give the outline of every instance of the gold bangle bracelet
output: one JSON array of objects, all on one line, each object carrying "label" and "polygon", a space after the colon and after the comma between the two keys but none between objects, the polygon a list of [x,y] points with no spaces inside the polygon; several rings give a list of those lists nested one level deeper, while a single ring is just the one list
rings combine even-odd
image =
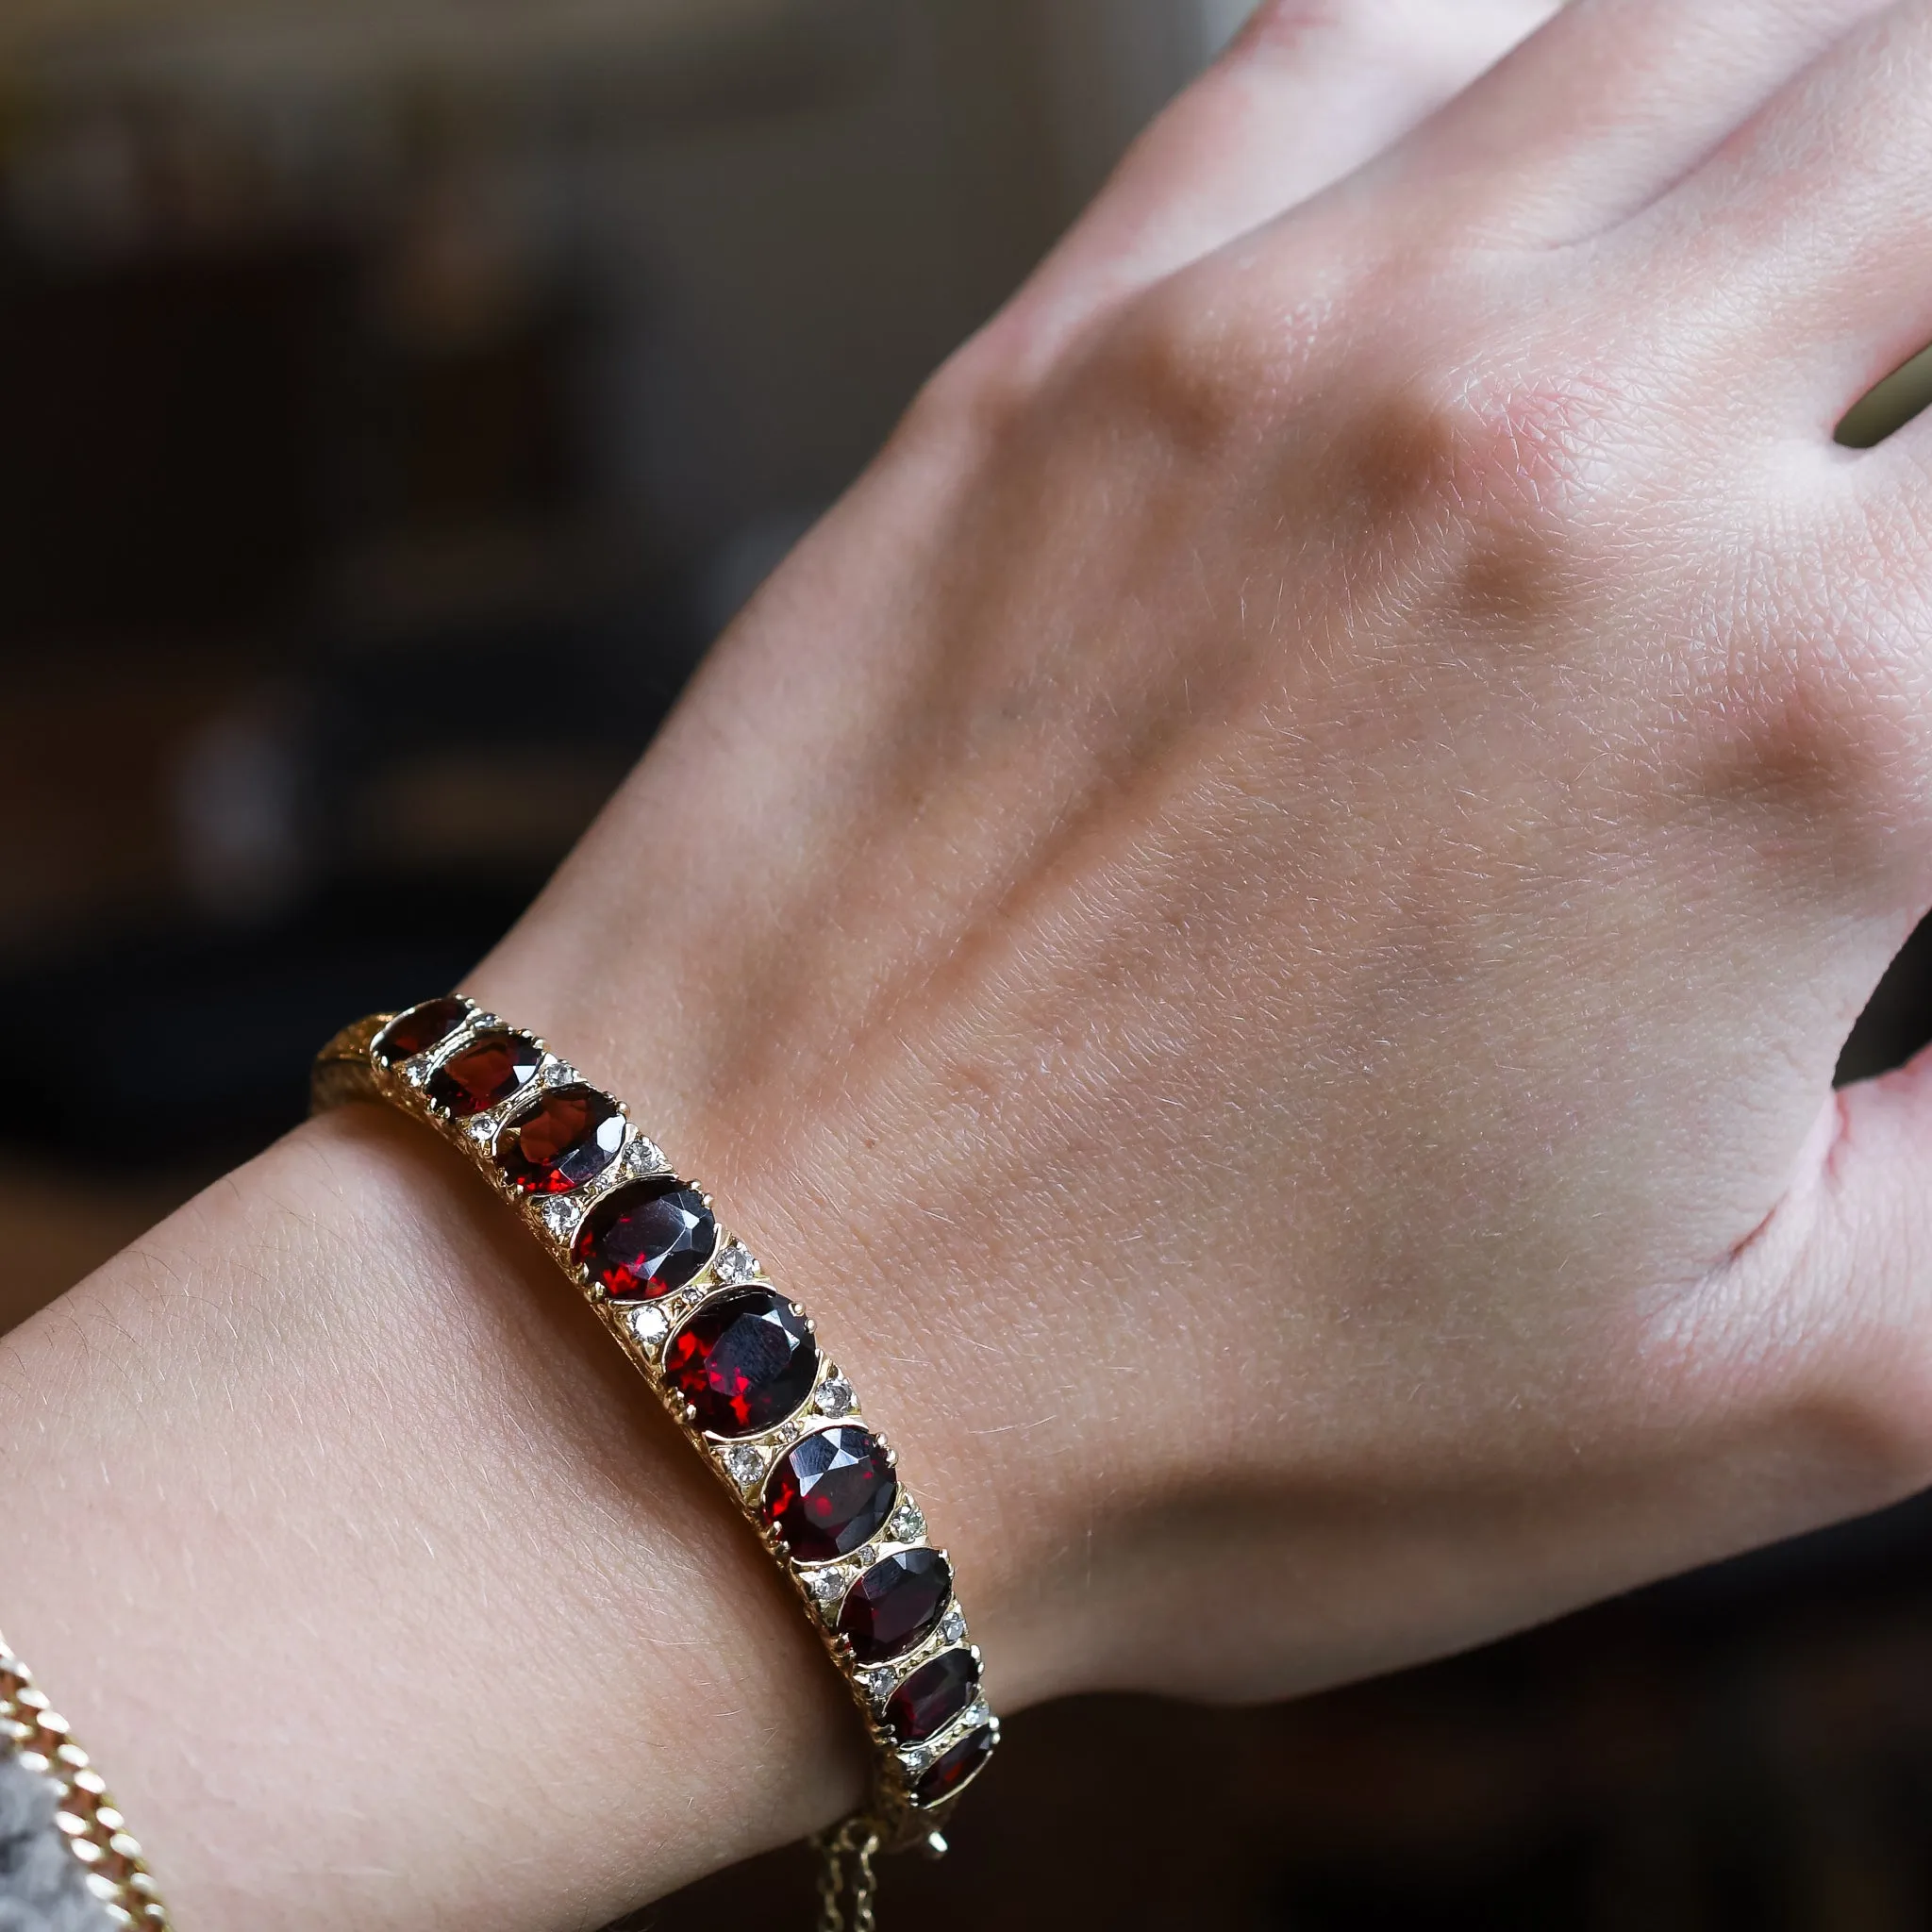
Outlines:
[{"label": "gold bangle bracelet", "polygon": [[113,1926],[145,1928],[145,1932],[169,1932],[169,1920],[138,1842],[131,1835],[85,1750],[73,1740],[70,1727],[35,1685],[29,1671],[0,1636],[0,1754],[50,1781],[55,1790],[54,1824],[83,1869],[85,1886]]},{"label": "gold bangle bracelet", "polygon": [[793,1586],[856,1700],[874,1748],[871,1790],[864,1810],[819,1838],[824,1932],[871,1927],[874,1853],[917,1846],[935,1857],[946,1849],[940,1826],[996,1746],[1000,1727],[981,1693],[979,1651],[970,1643],[945,1552],[929,1542],[925,1517],[900,1479],[891,1447],[865,1424],[858,1396],[801,1307],[774,1288],[749,1248],[715,1220],[709,1198],[675,1173],[656,1143],[632,1125],[625,1107],[528,1035],[458,995],[349,1025],[319,1054],[311,1078],[314,1111],[357,1099],[378,1099],[430,1125],[469,1156],[589,1300],[689,1440],[700,1450]]}]

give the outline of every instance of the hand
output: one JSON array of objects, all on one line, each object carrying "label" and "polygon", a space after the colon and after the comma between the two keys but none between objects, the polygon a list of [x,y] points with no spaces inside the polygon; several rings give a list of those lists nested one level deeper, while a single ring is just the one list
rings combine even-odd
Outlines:
[{"label": "hand", "polygon": [[[938,377],[891,448],[736,626],[622,798],[473,987],[630,1100],[813,1311],[898,1445],[956,1558],[1000,1706],[1099,1684],[1270,1695],[1462,1644],[1639,1579],[1897,1495],[1927,1473],[1924,1189],[1932,1101],[1916,1073],[1833,1100],[1829,1073],[1852,1015],[1931,893],[1923,431],[1852,458],[1830,425],[1932,326],[1876,268],[1920,234],[1932,8],[1582,0],[1449,108],[1387,146],[1429,91],[1379,78],[1334,141],[1296,148],[1282,111],[1401,64],[1281,8],[1158,131],[1037,281]],[[300,1466],[228,1481],[220,1632],[254,1707],[304,1708],[303,1774],[341,1762],[361,1803],[285,1825],[286,1751],[210,1824],[206,1791],[166,1774],[181,1699],[249,1762],[242,1699],[135,1647],[85,1727],[174,1840],[207,1923],[306,1924],[287,1880],[242,1912],[220,1875],[262,1850],[362,1925],[420,1924],[423,1895],[505,1927],[590,1911],[836,1811],[857,1762],[791,1612],[649,1429],[467,1177],[387,1122],[310,1128],[17,1344],[43,1376],[64,1333],[97,1352],[62,1401],[71,1419],[112,1364],[219,1360],[224,1405],[168,1487],[193,1494],[236,1441],[299,1438]],[[149,1489],[111,1548],[42,1564],[16,1638],[58,1682],[57,1601],[95,1635],[143,1624],[98,1586],[131,1564],[147,1624],[211,1560]],[[475,1698],[506,1631],[555,1678],[508,1780],[543,1795],[540,1828],[476,1791]],[[90,1436],[74,1424],[8,1441],[19,1494],[98,1492]],[[109,1463],[117,1495],[159,1457],[182,1395],[150,1374]],[[366,1557],[328,1569],[293,1660],[275,1649],[291,1545]],[[308,1686],[318,1660],[381,1669],[345,1755]],[[260,1277],[278,1261],[304,1289],[265,1345]],[[1456,58],[1470,73],[1522,12],[1485,9]],[[356,1876],[409,1854],[420,1890]],[[463,1851],[487,1840],[504,1855],[483,1888]]]},{"label": "hand", "polygon": [[1893,1497],[1927,1475],[1932,1108],[1915,1074],[1833,1100],[1830,1074],[1852,1019],[1932,892],[1932,702],[1924,430],[1856,459],[1831,442],[1834,421],[1932,327],[1874,269],[1914,228],[1920,137],[1894,91],[1932,66],[1932,10],[1911,6],[1853,34],[1786,92],[1790,71],[1861,8],[1785,8],[1768,39],[1733,34],[1744,11],[1583,4],[1362,175],[1157,280],[1104,262],[1141,232],[1109,211],[937,378],[892,446],[741,623],[630,787],[481,983],[644,1094],[856,1363],[958,1551],[1008,1698],[1096,1684],[1271,1696],[1471,1642],[1608,1591]]}]

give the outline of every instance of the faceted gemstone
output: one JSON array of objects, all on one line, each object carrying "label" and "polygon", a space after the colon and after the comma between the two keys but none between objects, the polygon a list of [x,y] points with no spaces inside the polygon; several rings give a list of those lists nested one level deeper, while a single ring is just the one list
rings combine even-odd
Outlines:
[{"label": "faceted gemstone", "polygon": [[627,1310],[625,1319],[633,1336],[647,1348],[654,1348],[662,1339],[670,1324],[668,1316],[660,1309],[645,1306],[638,1306]]},{"label": "faceted gemstone", "polygon": [[669,1165],[658,1147],[646,1137],[640,1136],[631,1141],[624,1157],[627,1172],[634,1174],[660,1174],[668,1172]]},{"label": "faceted gemstone", "polygon": [[823,1607],[830,1607],[841,1597],[851,1579],[850,1573],[841,1570],[825,1570],[809,1573],[808,1579],[808,1587],[815,1600]]},{"label": "faceted gemstone", "polygon": [[794,1558],[803,1561],[823,1561],[849,1554],[873,1537],[891,1513],[898,1495],[898,1484],[884,1448],[869,1431],[857,1426],[842,1426],[805,1436],[776,1464],[767,1481],[763,1500],[764,1515],[777,1529]]},{"label": "faceted gemstone", "polygon": [[693,1409],[696,1426],[724,1439],[761,1433],[793,1413],[808,1399],[820,1365],[817,1347],[803,1317],[775,1293],[756,1289],[717,1298],[690,1318],[667,1345],[664,1361],[665,1377]]},{"label": "faceted gemstone", "polygon": [[687,1285],[709,1258],[717,1239],[716,1224],[702,1196],[675,1176],[664,1175],[620,1187],[599,1203],[587,1217],[574,1246],[575,1257],[615,1301],[652,1299]]},{"label": "faceted gemstone", "polygon": [[718,1258],[716,1273],[719,1279],[729,1285],[741,1285],[752,1281],[757,1272],[757,1263],[748,1250],[735,1242],[728,1245]]},{"label": "faceted gemstone", "polygon": [[850,1384],[841,1376],[834,1374],[822,1383],[814,1394],[813,1407],[819,1413],[828,1416],[838,1416],[847,1413],[854,1405],[854,1394]]},{"label": "faceted gemstone", "polygon": [[886,1721],[901,1744],[914,1743],[937,1734],[971,1702],[977,1690],[981,1669],[969,1650],[956,1649],[943,1652],[912,1673],[891,1697],[886,1707]]},{"label": "faceted gemstone", "polygon": [[517,1190],[526,1193],[559,1194],[584,1183],[608,1165],[624,1141],[625,1124],[614,1099],[587,1085],[574,1084],[551,1089],[507,1122],[495,1140],[494,1158]]},{"label": "faceted gemstone", "polygon": [[541,1055],[535,1042],[525,1036],[506,1032],[483,1035],[440,1067],[427,1085],[430,1097],[458,1118],[466,1118],[489,1108],[510,1097],[532,1080],[541,1063]]},{"label": "faceted gemstone", "polygon": [[372,1049],[374,1058],[384,1067],[392,1067],[447,1038],[467,1018],[468,1008],[464,1001],[455,997],[443,997],[420,1004],[396,1016],[377,1035]]},{"label": "faceted gemstone", "polygon": [[899,1551],[874,1564],[856,1580],[841,1607],[838,1625],[860,1661],[881,1661],[911,1649],[932,1630],[944,1609],[952,1587],[949,1566],[942,1555],[925,1547]]},{"label": "faceted gemstone", "polygon": [[993,1748],[995,1734],[990,1724],[974,1731],[941,1756],[919,1779],[913,1790],[914,1802],[921,1806],[933,1806],[960,1790],[982,1766]]}]

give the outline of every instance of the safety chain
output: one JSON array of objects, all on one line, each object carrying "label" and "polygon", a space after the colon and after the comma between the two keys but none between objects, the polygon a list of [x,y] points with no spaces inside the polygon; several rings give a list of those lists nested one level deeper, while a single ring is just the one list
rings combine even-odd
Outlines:
[{"label": "safety chain", "polygon": [[821,1907],[817,1932],[875,1932],[874,1907],[877,1885],[873,1860],[882,1842],[878,1828],[862,1818],[851,1818],[812,1840],[820,1858],[818,1886]]}]

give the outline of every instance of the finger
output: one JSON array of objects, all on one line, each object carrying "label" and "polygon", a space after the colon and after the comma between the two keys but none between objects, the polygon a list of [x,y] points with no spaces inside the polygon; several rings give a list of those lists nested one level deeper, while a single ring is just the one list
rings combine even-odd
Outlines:
[{"label": "finger", "polygon": [[1561,0],[1274,0],[1261,9],[1220,60],[1168,108],[1135,143],[1093,205],[1045,262],[1027,291],[1031,306],[1074,320],[1116,295],[1151,284],[1307,198],[1379,153],[1451,98],[1556,10]]},{"label": "finger", "polygon": [[[1909,0],[1859,25],[1778,92],[1706,161],[1608,242],[1659,330],[1700,327],[1724,358],[1752,367],[1755,391],[1789,399],[1827,434],[1861,394],[1932,338],[1932,278],[1923,269],[1932,239],[1932,125],[1924,108],[1932,81],[1932,6]],[[1914,426],[1887,448],[1921,433]]]},{"label": "finger", "polygon": [[1582,239],[1643,208],[1679,179],[1794,74],[1890,0],[1574,0],[1574,4],[1392,153],[1382,175],[1429,211],[1494,239],[1547,246]]}]

